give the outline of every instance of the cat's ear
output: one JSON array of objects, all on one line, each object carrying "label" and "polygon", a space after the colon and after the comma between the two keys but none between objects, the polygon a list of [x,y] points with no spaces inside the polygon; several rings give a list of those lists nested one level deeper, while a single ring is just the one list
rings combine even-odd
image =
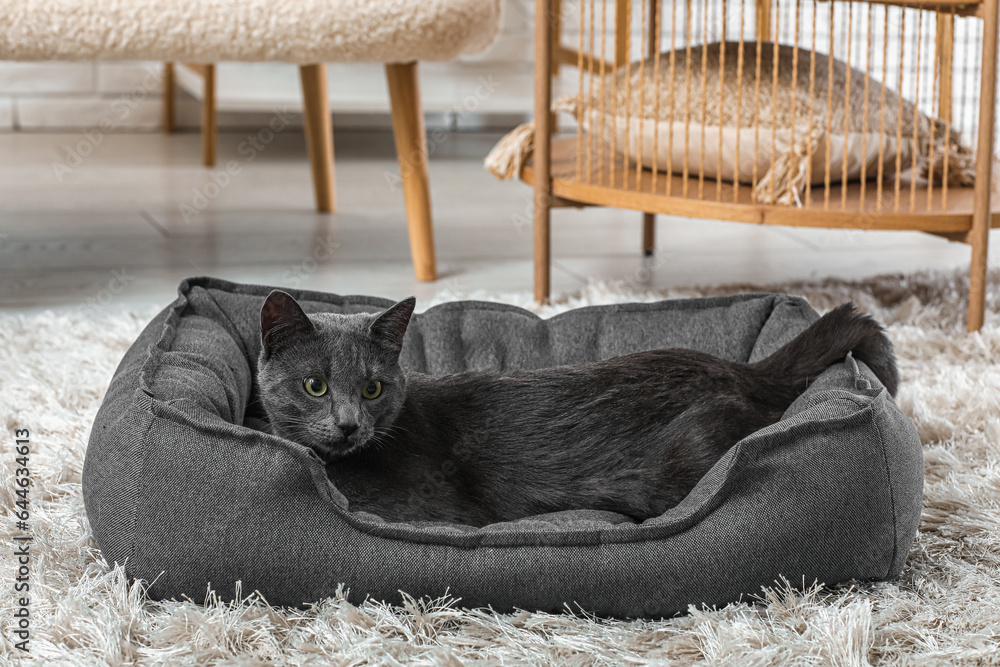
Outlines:
[{"label": "cat's ear", "polygon": [[269,294],[262,307],[260,315],[261,329],[261,339],[264,352],[269,356],[277,345],[284,339],[297,332],[310,332],[314,330],[312,323],[293,297],[281,290],[274,290]]},{"label": "cat's ear", "polygon": [[404,335],[415,306],[415,297],[409,297],[394,305],[377,317],[370,326],[370,332],[372,336],[389,344],[398,350],[402,348]]}]

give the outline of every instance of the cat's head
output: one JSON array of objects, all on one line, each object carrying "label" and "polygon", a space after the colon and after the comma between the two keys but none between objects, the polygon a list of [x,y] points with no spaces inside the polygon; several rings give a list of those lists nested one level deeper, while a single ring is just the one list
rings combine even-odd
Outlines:
[{"label": "cat's head", "polygon": [[356,451],[386,435],[384,429],[393,423],[403,403],[406,379],[398,362],[404,335],[415,304],[415,298],[405,299],[380,314],[340,314],[324,313],[307,316],[293,297],[276,289],[267,298],[261,310],[261,350],[258,367],[258,383],[260,399],[276,433],[312,448],[326,461]]}]

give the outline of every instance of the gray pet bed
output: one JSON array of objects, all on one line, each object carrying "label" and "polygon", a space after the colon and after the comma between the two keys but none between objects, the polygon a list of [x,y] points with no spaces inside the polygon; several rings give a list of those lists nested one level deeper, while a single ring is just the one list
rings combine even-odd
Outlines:
[{"label": "gray pet bed", "polygon": [[[920,516],[923,477],[922,452],[915,430],[871,372],[850,358],[824,371],[778,423],[743,440],[724,456],[680,505],[643,525],[607,512],[566,512],[479,528],[441,524],[395,524],[351,511],[342,495],[327,480],[322,462],[307,448],[245,426],[253,417],[252,375],[259,348],[259,309],[271,288],[197,277],[181,283],[178,298],[148,325],[118,367],[92,430],[83,473],[83,492],[92,530],[107,561],[124,563],[128,576],[148,581],[151,598],[203,598],[209,583],[224,599],[233,598],[238,580],[244,592],[259,590],[271,604],[298,606],[330,596],[343,582],[356,602],[371,597],[398,602],[401,590],[415,596],[453,594],[467,606],[555,611],[567,605],[608,616],[661,616],[685,611],[689,604],[719,605],[751,596],[783,577],[795,584],[890,579],[901,573]],[[582,308],[545,320],[514,306],[456,301],[414,316],[403,348],[404,366],[429,374],[446,374],[472,369],[513,370],[586,362],[648,349],[676,346],[701,350],[731,360],[754,361],[767,356],[818,317],[803,299],[774,294],[749,294],[730,297]],[[375,311],[391,304],[385,299],[291,291],[309,313]]]}]

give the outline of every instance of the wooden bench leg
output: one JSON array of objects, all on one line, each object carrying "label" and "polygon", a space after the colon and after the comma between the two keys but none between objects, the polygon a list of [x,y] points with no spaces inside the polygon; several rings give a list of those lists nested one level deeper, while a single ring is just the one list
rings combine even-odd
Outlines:
[{"label": "wooden bench leg", "polygon": [[392,63],[385,65],[390,97],[397,156],[400,165],[403,191],[406,209],[414,271],[418,280],[431,281],[437,277],[429,187],[427,142],[419,88],[418,67],[416,62],[400,64]]},{"label": "wooden bench leg", "polygon": [[643,213],[643,226],[642,245],[644,255],[648,257],[653,256],[655,248],[655,224],[656,218],[655,214],[649,213]]},{"label": "wooden bench leg", "polygon": [[549,303],[551,288],[551,221],[550,208],[547,201],[547,192],[540,197],[537,189],[534,209],[534,297],[536,302],[543,305]]},{"label": "wooden bench leg", "polygon": [[550,251],[551,237],[551,191],[552,187],[551,168],[551,110],[553,43],[553,35],[548,26],[548,12],[552,1],[536,0],[535,5],[535,33],[534,94],[535,116],[533,194],[534,252],[534,294],[536,302],[544,304],[549,302],[551,283]]},{"label": "wooden bench leg", "polygon": [[976,179],[972,225],[968,238],[972,247],[969,292],[968,332],[978,331],[984,323],[985,311],[989,234],[991,223],[992,160],[994,144],[994,128],[996,97],[996,83],[998,47],[998,23],[999,3],[995,1],[982,4],[984,22],[978,127]]},{"label": "wooden bench leg", "polygon": [[176,123],[175,102],[175,71],[173,62],[164,62],[163,67],[162,94],[162,126],[163,132],[168,134],[174,132]]},{"label": "wooden bench leg", "polygon": [[333,136],[332,120],[330,111],[326,64],[300,65],[300,76],[303,93],[305,132],[311,166],[317,212],[334,212],[335,202]]},{"label": "wooden bench leg", "polygon": [[201,126],[202,140],[203,164],[209,167],[215,166],[216,162],[217,142],[216,87],[216,66],[212,64],[205,64],[203,73],[202,128]]},{"label": "wooden bench leg", "polygon": [[980,331],[985,319],[986,289],[988,266],[988,235],[976,235],[979,237],[971,239],[972,249],[970,266],[968,322],[968,332]]}]

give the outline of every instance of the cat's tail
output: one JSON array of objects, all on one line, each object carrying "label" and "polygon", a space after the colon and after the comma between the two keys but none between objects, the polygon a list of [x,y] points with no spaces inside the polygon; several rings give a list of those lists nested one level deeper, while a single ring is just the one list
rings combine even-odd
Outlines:
[{"label": "cat's tail", "polygon": [[893,397],[897,394],[899,379],[893,347],[882,326],[870,316],[857,311],[853,303],[848,302],[827,313],[787,344],[767,358],[750,366],[781,387],[798,387],[798,392],[830,365],[844,358],[848,352],[853,352],[853,356],[867,365]]}]

